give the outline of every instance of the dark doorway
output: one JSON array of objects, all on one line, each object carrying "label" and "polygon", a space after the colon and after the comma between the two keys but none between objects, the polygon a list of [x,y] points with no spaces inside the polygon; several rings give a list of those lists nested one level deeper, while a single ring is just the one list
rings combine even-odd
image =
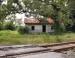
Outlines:
[{"label": "dark doorway", "polygon": [[46,32],[46,25],[43,25],[42,28],[42,32]]},{"label": "dark doorway", "polygon": [[35,30],[35,27],[33,26],[30,28],[33,30]]}]

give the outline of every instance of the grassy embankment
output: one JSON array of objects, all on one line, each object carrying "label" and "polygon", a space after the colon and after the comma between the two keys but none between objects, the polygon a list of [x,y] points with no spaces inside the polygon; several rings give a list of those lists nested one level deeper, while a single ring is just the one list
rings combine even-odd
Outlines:
[{"label": "grassy embankment", "polygon": [[22,35],[20,34],[16,31],[11,31],[7,30],[9,31],[0,31],[0,45],[5,45],[18,44],[35,44],[48,43],[62,42],[67,41],[75,41],[75,33],[65,33],[61,35],[57,35],[43,34],[28,34]]}]

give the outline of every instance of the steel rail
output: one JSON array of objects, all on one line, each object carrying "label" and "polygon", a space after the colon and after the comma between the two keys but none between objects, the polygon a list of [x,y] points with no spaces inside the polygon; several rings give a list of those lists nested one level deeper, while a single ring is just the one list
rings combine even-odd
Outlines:
[{"label": "steel rail", "polygon": [[[0,58],[10,56],[20,55],[25,54],[35,53],[42,52],[46,51],[57,52],[70,49],[75,48],[75,42],[65,42],[61,43],[57,43],[51,44],[46,45],[48,44],[38,45],[28,45],[30,46],[25,45],[21,46],[17,46],[17,49],[16,46],[13,46],[14,49],[12,49],[11,50],[12,46],[1,47],[4,49],[9,48],[11,49],[9,49],[7,51],[0,50],[2,52],[3,51],[4,53],[0,55]],[[19,49],[19,47],[20,47],[20,48]],[[11,48],[10,48],[10,47],[11,47]]]}]

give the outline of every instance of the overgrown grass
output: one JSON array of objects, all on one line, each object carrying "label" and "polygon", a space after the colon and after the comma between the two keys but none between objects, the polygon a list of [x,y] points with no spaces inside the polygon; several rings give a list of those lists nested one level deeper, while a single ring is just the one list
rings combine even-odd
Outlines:
[{"label": "overgrown grass", "polygon": [[5,45],[18,44],[37,44],[50,43],[62,42],[71,41],[75,41],[75,33],[65,33],[61,35],[51,35],[47,33],[43,34],[45,33],[39,34],[28,34],[22,35],[17,32],[18,31],[13,31],[7,30],[9,31],[6,30],[4,31],[0,31],[0,45]]}]

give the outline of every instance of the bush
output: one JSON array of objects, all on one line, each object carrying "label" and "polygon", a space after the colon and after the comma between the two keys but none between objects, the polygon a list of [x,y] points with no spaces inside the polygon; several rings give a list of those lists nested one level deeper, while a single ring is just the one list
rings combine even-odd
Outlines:
[{"label": "bush", "polygon": [[3,30],[3,25],[0,21],[0,30]]},{"label": "bush", "polygon": [[27,27],[23,26],[19,26],[18,31],[21,35],[22,34],[29,33],[29,28],[26,26]]},{"label": "bush", "polygon": [[4,29],[7,30],[15,30],[16,27],[15,26],[13,23],[14,22],[6,22],[4,25]]}]

